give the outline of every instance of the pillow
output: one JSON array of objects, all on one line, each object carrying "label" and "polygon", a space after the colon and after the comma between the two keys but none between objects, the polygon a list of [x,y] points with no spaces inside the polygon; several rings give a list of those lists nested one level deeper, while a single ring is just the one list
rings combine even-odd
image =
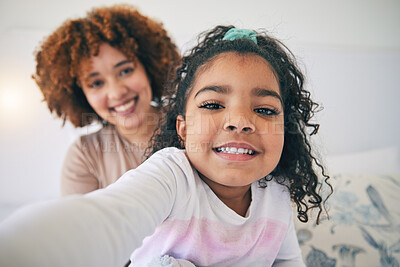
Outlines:
[{"label": "pillow", "polygon": [[326,201],[330,220],[325,219],[318,225],[310,221],[305,224],[300,222],[296,219],[295,225],[304,260],[308,267],[345,266],[400,266],[400,174],[388,175],[354,174],[340,174],[332,177],[331,182],[334,187],[334,194]]}]

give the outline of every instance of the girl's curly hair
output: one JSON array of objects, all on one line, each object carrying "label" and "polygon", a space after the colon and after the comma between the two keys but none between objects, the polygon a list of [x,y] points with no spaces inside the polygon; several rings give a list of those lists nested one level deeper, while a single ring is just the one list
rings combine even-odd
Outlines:
[{"label": "girl's curly hair", "polygon": [[[279,84],[284,106],[284,121],[285,127],[283,151],[279,163],[272,173],[259,181],[260,186],[265,187],[267,181],[274,177],[280,184],[289,184],[291,198],[297,204],[298,219],[303,222],[308,222],[308,210],[318,208],[317,224],[324,207],[324,202],[319,192],[320,186],[324,181],[328,185],[331,194],[333,190],[328,181],[329,176],[325,174],[324,168],[312,154],[309,140],[309,136],[317,133],[320,124],[311,123],[310,120],[316,111],[318,104],[312,101],[309,92],[303,88],[304,78],[300,70],[296,65],[293,55],[288,48],[279,41],[263,33],[257,33],[257,44],[247,39],[238,39],[231,41],[222,40],[226,32],[235,26],[218,26],[213,29],[200,35],[197,46],[192,49],[189,54],[183,57],[181,66],[177,69],[176,78],[169,83],[170,97],[167,101],[165,116],[160,123],[159,130],[152,138],[151,154],[165,147],[173,146],[184,150],[183,144],[176,130],[176,116],[185,114],[185,105],[198,69],[208,63],[219,54],[231,51],[241,54],[253,53],[262,57],[268,61],[275,71]],[[314,169],[315,165],[321,170],[323,178],[323,182],[319,182],[317,173]]]},{"label": "girl's curly hair", "polygon": [[139,60],[145,68],[152,86],[153,100],[159,100],[163,95],[163,87],[168,78],[170,68],[179,62],[180,56],[176,46],[171,40],[162,24],[143,15],[131,5],[115,5],[110,7],[95,8],[87,13],[87,17],[67,20],[57,29],[47,37],[36,52],[36,73],[31,76],[36,82],[42,92],[49,109],[65,121],[69,119],[75,127],[81,127],[89,124],[94,120],[101,120],[98,116],[85,116],[85,114],[96,114],[88,102],[78,82],[81,72],[81,62],[98,54],[100,44],[107,43],[119,50],[133,61]]}]

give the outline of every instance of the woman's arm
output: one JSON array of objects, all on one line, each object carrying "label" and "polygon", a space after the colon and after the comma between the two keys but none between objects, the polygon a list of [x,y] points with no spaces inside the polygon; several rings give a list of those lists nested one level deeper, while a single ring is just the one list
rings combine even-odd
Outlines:
[{"label": "woman's arm", "polygon": [[170,213],[174,200],[176,188],[176,180],[173,176],[183,171],[178,167],[159,157],[153,157],[138,168],[127,173],[118,181],[107,188],[95,191],[86,195],[66,197],[58,200],[40,203],[24,207],[0,224],[0,266],[123,266],[126,262],[133,250],[140,246],[144,237],[153,233],[155,229]]},{"label": "woman's arm", "polygon": [[90,156],[87,150],[90,149],[88,144],[82,142],[81,138],[78,138],[69,148],[65,157],[62,169],[60,185],[61,189],[61,195],[64,196],[74,194],[82,194],[90,192],[99,189],[99,183],[98,178],[94,175],[95,169],[94,171],[95,166],[90,162]]}]

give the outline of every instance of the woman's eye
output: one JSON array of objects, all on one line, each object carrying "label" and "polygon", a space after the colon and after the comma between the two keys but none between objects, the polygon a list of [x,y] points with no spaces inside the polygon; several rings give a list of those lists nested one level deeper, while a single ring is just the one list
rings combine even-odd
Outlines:
[{"label": "woman's eye", "polygon": [[130,67],[128,68],[126,68],[121,71],[120,74],[122,76],[126,75],[133,72],[134,69]]},{"label": "woman's eye", "polygon": [[89,87],[92,88],[98,88],[103,85],[103,81],[99,80],[97,80],[89,84]]},{"label": "woman's eye", "polygon": [[275,109],[265,108],[258,108],[254,110],[255,112],[260,114],[262,115],[271,116],[278,115],[279,113],[279,111]]},{"label": "woman's eye", "polygon": [[201,103],[200,108],[201,108],[213,110],[216,109],[222,109],[223,107],[223,106],[217,103],[211,103],[213,102],[209,103],[207,102],[202,104]]}]

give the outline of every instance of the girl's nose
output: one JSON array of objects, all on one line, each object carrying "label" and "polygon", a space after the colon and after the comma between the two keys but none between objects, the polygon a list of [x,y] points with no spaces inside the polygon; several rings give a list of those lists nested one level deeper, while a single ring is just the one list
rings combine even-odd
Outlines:
[{"label": "girl's nose", "polygon": [[252,121],[251,117],[246,114],[242,113],[230,113],[227,119],[224,124],[223,129],[229,131],[235,131],[239,133],[254,133],[255,131],[255,125]]},{"label": "girl's nose", "polygon": [[118,100],[121,99],[127,94],[128,90],[127,86],[121,81],[118,80],[114,80],[109,82],[108,95],[109,98]]}]

